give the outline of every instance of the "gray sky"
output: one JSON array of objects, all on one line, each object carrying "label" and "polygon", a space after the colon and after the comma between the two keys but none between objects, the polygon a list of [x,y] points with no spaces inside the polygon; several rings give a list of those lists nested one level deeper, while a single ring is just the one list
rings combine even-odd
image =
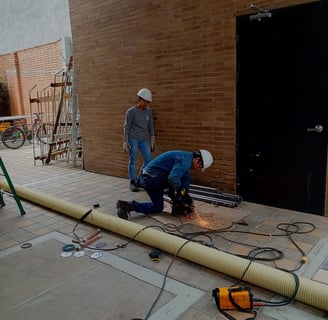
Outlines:
[{"label": "gray sky", "polygon": [[71,37],[71,29],[70,24],[68,0],[0,0],[0,54],[4,54],[21,50],[49,43],[65,37]]}]

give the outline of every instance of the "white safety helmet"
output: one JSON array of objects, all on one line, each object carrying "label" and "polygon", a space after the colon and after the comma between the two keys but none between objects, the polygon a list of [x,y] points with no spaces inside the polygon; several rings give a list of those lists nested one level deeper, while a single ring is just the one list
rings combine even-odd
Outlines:
[{"label": "white safety helmet", "polygon": [[213,161],[213,157],[211,153],[209,151],[205,150],[199,150],[200,153],[202,158],[203,166],[202,171],[206,171],[204,170],[208,168],[212,165]]},{"label": "white safety helmet", "polygon": [[152,94],[150,90],[146,88],[143,88],[138,91],[137,96],[149,102],[152,102]]}]

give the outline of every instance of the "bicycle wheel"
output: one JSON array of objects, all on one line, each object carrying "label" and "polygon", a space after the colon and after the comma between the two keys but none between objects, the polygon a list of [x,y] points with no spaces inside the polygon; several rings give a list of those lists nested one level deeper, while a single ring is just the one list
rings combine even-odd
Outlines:
[{"label": "bicycle wheel", "polygon": [[51,124],[46,124],[44,123],[38,128],[36,134],[37,138],[40,142],[44,144],[48,144],[52,142],[52,137],[53,125]]},{"label": "bicycle wheel", "polygon": [[5,146],[10,149],[17,149],[24,145],[26,138],[25,134],[24,133],[21,129],[14,126],[10,126],[2,133],[1,138],[2,141]]}]

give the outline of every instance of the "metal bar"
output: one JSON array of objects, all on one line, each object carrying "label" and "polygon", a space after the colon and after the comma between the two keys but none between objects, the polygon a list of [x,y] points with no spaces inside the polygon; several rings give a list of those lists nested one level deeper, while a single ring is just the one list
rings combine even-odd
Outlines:
[{"label": "metal bar", "polygon": [[[193,198],[191,199],[203,201],[214,204],[218,204],[226,206],[231,208],[235,207],[239,205],[241,201],[241,199],[236,201],[231,201],[214,197],[207,196],[196,194],[191,191],[190,190],[189,195]],[[167,203],[172,203],[172,202],[171,198],[166,195],[164,195],[164,201],[169,202]]]},{"label": "metal bar", "polygon": [[190,189],[194,189],[205,190],[216,192],[219,192],[218,189],[217,189],[210,187],[202,186],[198,185],[190,184]]},{"label": "metal bar", "polygon": [[189,192],[189,195],[194,199],[198,200],[202,200],[206,202],[209,202],[215,204],[222,204],[226,206],[232,207],[236,207],[237,205],[238,204],[234,201],[230,201],[222,199],[207,196],[203,196],[196,194],[191,193],[193,192]]},{"label": "metal bar", "polygon": [[239,197],[235,195],[225,194],[209,192],[201,190],[194,189],[190,188],[190,192],[192,192],[199,195],[211,196],[211,197],[224,199],[233,201],[237,201],[239,198]]},{"label": "metal bar", "polygon": [[235,207],[239,205],[241,203],[242,199],[241,197],[237,195],[220,192],[219,190],[214,188],[196,185],[191,184],[190,187],[189,194],[195,199],[203,200],[204,201],[214,203],[220,203],[224,205],[226,205],[230,207]]},{"label": "metal bar", "polygon": [[25,119],[30,117],[30,115],[19,115],[15,116],[8,116],[0,117],[0,121],[11,120]]},{"label": "metal bar", "polygon": [[9,187],[20,210],[21,215],[24,215],[25,213],[25,211],[22,205],[18,196],[12,183],[8,173],[4,164],[1,157],[0,158],[0,166],[7,181]]}]

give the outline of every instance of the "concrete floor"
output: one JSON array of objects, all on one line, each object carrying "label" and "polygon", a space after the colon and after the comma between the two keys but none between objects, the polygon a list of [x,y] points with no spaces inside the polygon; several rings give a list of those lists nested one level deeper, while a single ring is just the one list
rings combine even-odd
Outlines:
[{"label": "concrete floor", "polygon": [[[13,197],[5,194],[4,199],[6,205],[0,209],[0,320],[26,319],[79,319],[114,320],[125,319],[188,320],[192,319],[203,320],[226,319],[218,310],[212,296],[212,288],[227,287],[236,283],[237,279],[165,252],[161,253],[159,263],[148,258],[151,247],[105,229],[101,229],[101,238],[93,244],[93,249],[86,249],[83,256],[77,251],[67,258],[63,252],[63,245],[72,244],[73,228],[79,237],[85,237],[96,230],[96,226],[81,222],[76,228],[76,219],[21,199],[26,214],[22,215]],[[238,255],[246,255],[255,247],[273,247],[282,251],[285,257],[275,262],[258,262],[271,266],[290,270],[296,268],[302,256],[299,250],[286,236],[267,236],[282,233],[277,228],[277,224],[298,222],[302,232],[291,236],[310,260],[295,273],[302,277],[328,287],[328,219],[324,217],[244,202],[234,209],[196,201],[197,213],[189,218],[178,219],[169,215],[170,207],[166,206],[165,213],[149,217],[134,213],[130,221],[146,226],[169,228],[183,232],[203,231],[207,228],[216,230],[230,226],[232,222],[245,221],[248,226],[236,225],[227,233],[210,233],[211,241],[217,249]],[[2,149],[0,154],[13,183],[76,205],[91,208],[98,202],[100,212],[110,215],[116,215],[115,203],[118,199],[147,200],[146,192],[130,193],[128,180],[84,171],[79,167],[74,168],[64,160],[56,160],[47,165],[38,162],[34,166],[32,146],[27,145],[17,150]],[[264,307],[257,309],[257,319],[269,320],[294,319],[328,319],[327,313],[310,305],[296,301],[283,307]],[[255,297],[267,300],[283,298],[268,290],[249,284]],[[250,316],[233,310],[232,315],[237,319],[246,319]],[[127,240],[129,244],[124,248],[111,250]],[[210,240],[206,235],[196,240],[205,241]],[[30,248],[21,248],[26,243],[30,244]],[[307,223],[315,224],[313,231]],[[97,251],[96,246],[104,248]],[[161,292],[159,300],[154,303]]]}]

